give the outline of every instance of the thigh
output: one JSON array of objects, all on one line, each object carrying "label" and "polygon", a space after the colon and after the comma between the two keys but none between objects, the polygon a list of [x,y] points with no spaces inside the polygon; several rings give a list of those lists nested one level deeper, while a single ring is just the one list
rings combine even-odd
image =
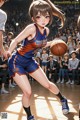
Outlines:
[{"label": "thigh", "polygon": [[37,70],[32,73],[30,73],[30,77],[31,76],[42,85],[45,87],[49,84],[49,81],[46,75],[40,66]]},{"label": "thigh", "polygon": [[26,75],[20,75],[16,73],[15,72],[15,76],[13,78],[18,85],[20,87],[23,92],[27,91],[25,92],[31,92],[31,88],[30,84]]}]

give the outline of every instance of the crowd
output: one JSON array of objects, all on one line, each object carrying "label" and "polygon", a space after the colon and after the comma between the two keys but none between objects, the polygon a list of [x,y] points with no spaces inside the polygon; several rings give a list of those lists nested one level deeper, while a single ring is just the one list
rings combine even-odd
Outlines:
[{"label": "crowd", "polygon": [[[71,84],[71,85],[75,84],[80,85],[80,74],[79,76],[80,70],[80,32],[78,28],[76,22],[77,24],[77,18],[79,14],[75,14],[75,10],[74,7],[71,7],[70,12],[69,9],[65,9],[65,7],[61,6],[63,7],[65,12],[67,13],[66,16],[67,17],[65,25],[63,29],[57,29],[58,23],[55,23],[55,25],[50,26],[51,32],[50,30],[50,34],[48,38],[49,39],[59,38],[66,42],[66,43],[68,46],[68,50],[66,54],[63,55],[65,56],[59,57],[55,56],[51,54],[50,48],[44,49],[46,48],[40,49],[35,51],[35,55],[34,57],[36,60],[40,65],[46,74],[49,79],[57,84],[63,84],[63,83],[67,84]],[[12,40],[25,26],[31,22],[30,19],[26,13],[27,9],[25,5],[24,8],[24,12],[22,7],[19,8],[15,7],[15,5],[12,5],[10,11],[7,11],[8,15],[8,20],[6,26],[6,32],[4,36],[4,46],[7,51]],[[7,61],[4,60],[2,56],[0,56],[0,73],[1,93],[9,93],[5,88],[5,84],[8,83],[9,85],[9,87],[15,87],[16,84],[15,83],[9,76],[8,72],[8,68]],[[32,79],[29,75],[28,77],[31,79]],[[56,32],[55,30],[56,28]],[[19,45],[20,47],[20,44]]]}]

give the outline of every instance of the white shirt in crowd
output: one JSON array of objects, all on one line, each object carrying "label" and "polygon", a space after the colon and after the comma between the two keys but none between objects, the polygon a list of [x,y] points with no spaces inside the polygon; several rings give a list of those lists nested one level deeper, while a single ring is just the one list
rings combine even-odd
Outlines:
[{"label": "white shirt in crowd", "polygon": [[42,54],[42,60],[43,62],[47,62],[48,56],[47,52],[46,54]]},{"label": "white shirt in crowd", "polygon": [[80,33],[78,31],[77,36],[78,40],[80,40]]},{"label": "white shirt in crowd", "polygon": [[70,58],[72,59],[69,59],[68,68],[71,69],[77,69],[77,68],[79,64],[79,59],[75,58],[75,59]]}]

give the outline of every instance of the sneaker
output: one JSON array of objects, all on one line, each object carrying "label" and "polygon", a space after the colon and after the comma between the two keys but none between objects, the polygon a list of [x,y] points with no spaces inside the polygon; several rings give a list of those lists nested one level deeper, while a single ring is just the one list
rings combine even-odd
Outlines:
[{"label": "sneaker", "polygon": [[7,90],[3,89],[1,89],[1,94],[9,94],[9,92]]},{"label": "sneaker", "polygon": [[73,85],[74,83],[74,81],[73,81],[69,84]]},{"label": "sneaker", "polygon": [[15,86],[11,84],[9,84],[10,89],[11,88],[14,88]]},{"label": "sneaker", "polygon": [[64,82],[64,79],[62,79],[61,84],[65,83]]},{"label": "sneaker", "polygon": [[62,101],[61,99],[62,107],[63,114],[68,114],[69,113],[69,109],[68,102],[66,98],[65,97]]},{"label": "sneaker", "polygon": [[35,116],[30,116],[30,117],[26,119],[28,120],[35,120],[34,117]]},{"label": "sneaker", "polygon": [[60,83],[60,79],[56,82],[59,83]]},{"label": "sneaker", "polygon": [[66,83],[66,84],[70,84],[71,82],[69,79]]}]

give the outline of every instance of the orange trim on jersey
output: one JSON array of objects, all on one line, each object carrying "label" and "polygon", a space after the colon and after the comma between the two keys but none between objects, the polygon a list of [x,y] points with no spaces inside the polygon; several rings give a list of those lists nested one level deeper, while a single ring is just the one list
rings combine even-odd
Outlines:
[{"label": "orange trim on jersey", "polygon": [[20,47],[22,48],[18,48],[18,52],[20,55],[24,55],[25,53],[31,51],[32,49],[33,51],[36,45],[36,43],[34,42],[32,43],[28,44],[25,46]]},{"label": "orange trim on jersey", "polygon": [[23,73],[16,72],[11,76],[13,79],[13,76],[14,78],[16,73],[21,76],[22,75],[27,75],[25,73],[21,74]]}]

